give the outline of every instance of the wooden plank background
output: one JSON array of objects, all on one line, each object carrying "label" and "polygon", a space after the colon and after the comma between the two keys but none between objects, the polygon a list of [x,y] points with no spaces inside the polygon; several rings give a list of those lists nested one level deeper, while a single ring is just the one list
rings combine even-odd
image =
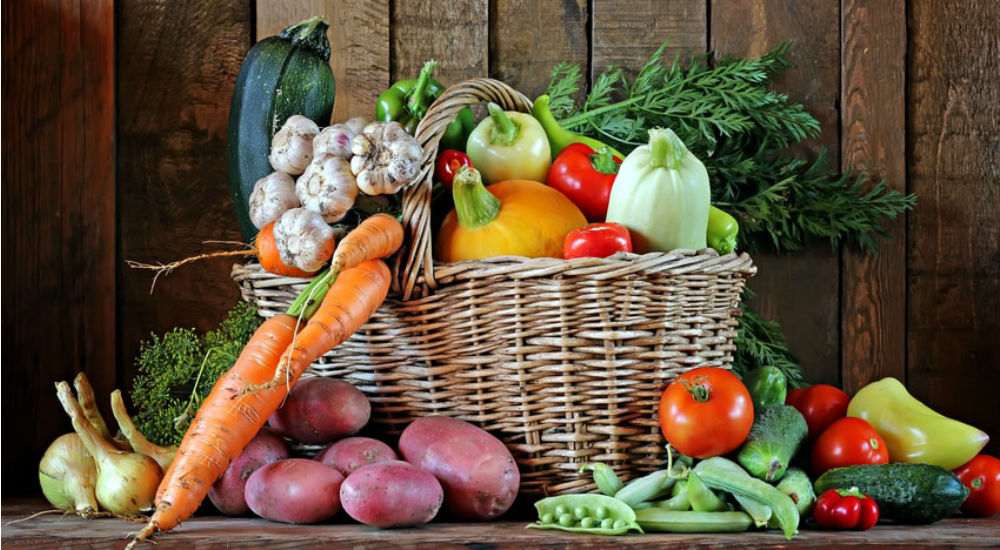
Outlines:
[{"label": "wooden plank background", "polygon": [[101,396],[129,386],[140,339],[175,326],[211,329],[239,297],[226,260],[208,261],[161,278],[152,294],[149,275],[128,270],[124,260],[171,260],[211,249],[207,240],[238,240],[225,170],[225,130],[232,87],[244,55],[254,41],[315,13],[328,16],[337,88],[335,119],[372,112],[375,96],[393,80],[414,76],[427,58],[439,60],[438,78],[447,84],[482,74],[503,79],[533,97],[546,88],[549,68],[562,59],[581,64],[592,77],[611,63],[635,72],[662,41],[671,40],[669,54],[714,51],[742,56],[762,54],[781,41],[793,40],[792,67],[775,86],[804,104],[822,124],[822,135],[799,149],[810,156],[825,146],[833,163],[886,179],[891,188],[920,195],[916,211],[890,225],[893,236],[874,257],[820,243],[795,256],[759,255],[760,274],[752,281],[758,311],[781,322],[809,381],[841,384],[850,391],[887,374],[904,379],[917,397],[944,413],[976,424],[995,436],[989,450],[1000,451],[1000,352],[995,344],[1000,325],[1000,92],[990,77],[1000,69],[1000,4],[992,0],[970,0],[970,8],[941,12],[928,3],[801,0],[566,0],[560,3],[523,0],[388,1],[384,0],[217,1],[167,4],[156,0],[26,0],[3,3],[2,221],[4,233],[2,284],[3,442],[8,450],[2,467],[3,495],[38,491],[33,472],[47,443],[67,428],[51,384],[85,370]]}]

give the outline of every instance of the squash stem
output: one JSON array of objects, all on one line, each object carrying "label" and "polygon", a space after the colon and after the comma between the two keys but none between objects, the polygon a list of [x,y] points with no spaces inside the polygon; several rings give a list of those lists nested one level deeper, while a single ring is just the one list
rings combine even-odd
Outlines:
[{"label": "squash stem", "polygon": [[456,214],[459,223],[463,228],[470,229],[481,227],[490,223],[498,216],[501,206],[500,200],[489,191],[483,184],[479,171],[471,167],[463,166],[454,175],[452,191]]},{"label": "squash stem", "polygon": [[321,16],[316,16],[289,26],[280,33],[280,38],[289,41],[294,45],[301,46],[328,61],[330,57],[330,48],[327,33],[329,23],[327,19]]},{"label": "squash stem", "polygon": [[680,138],[671,130],[666,128],[655,128],[649,130],[649,134],[650,138],[649,143],[650,150],[649,165],[652,167],[674,169],[677,167],[687,150]]}]

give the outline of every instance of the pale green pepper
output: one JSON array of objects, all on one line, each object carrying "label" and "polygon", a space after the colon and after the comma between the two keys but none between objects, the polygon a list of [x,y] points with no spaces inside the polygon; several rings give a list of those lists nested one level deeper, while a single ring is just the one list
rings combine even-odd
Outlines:
[{"label": "pale green pepper", "polygon": [[866,385],[857,392],[848,405],[847,416],[856,417],[866,420],[885,441],[891,462],[928,463],[952,470],[972,459],[987,443],[989,438],[986,433],[972,426],[944,416],[930,408],[912,396],[900,381],[890,377]]},{"label": "pale green pepper", "polygon": [[638,147],[624,159],[610,195],[606,221],[622,224],[631,230],[634,250],[639,253],[685,249],[706,249],[710,201],[709,176],[703,164],[690,152],[679,138],[670,129],[651,129],[649,144]]},{"label": "pale green pepper", "polygon": [[551,164],[551,151],[545,131],[537,120],[529,114],[512,111],[505,112],[500,106],[494,103],[488,103],[489,116],[481,121],[470,134],[466,146],[466,153],[474,166],[479,170],[483,180],[487,185],[509,180],[529,180],[544,183]]}]

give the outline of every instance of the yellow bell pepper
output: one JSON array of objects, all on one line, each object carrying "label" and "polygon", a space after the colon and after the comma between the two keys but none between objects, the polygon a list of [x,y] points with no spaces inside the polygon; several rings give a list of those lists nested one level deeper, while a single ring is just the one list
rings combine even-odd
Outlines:
[{"label": "yellow bell pepper", "polygon": [[952,470],[969,461],[984,448],[989,439],[987,434],[972,426],[944,416],[928,407],[910,394],[899,380],[888,377],[861,388],[850,401],[846,415],[867,420],[885,441],[891,462],[928,463]]}]

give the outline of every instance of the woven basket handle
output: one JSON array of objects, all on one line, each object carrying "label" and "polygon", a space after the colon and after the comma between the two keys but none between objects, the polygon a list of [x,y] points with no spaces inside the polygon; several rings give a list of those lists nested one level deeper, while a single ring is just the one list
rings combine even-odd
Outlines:
[{"label": "woven basket handle", "polygon": [[407,248],[398,256],[393,269],[395,290],[405,301],[413,296],[418,282],[422,283],[418,293],[423,294],[437,287],[433,271],[431,220],[431,194],[433,183],[434,167],[440,140],[448,126],[463,108],[485,102],[494,102],[504,109],[529,113],[533,104],[526,96],[499,80],[481,78],[464,81],[448,88],[429,108],[416,129],[415,136],[422,148],[421,170],[416,183],[403,190],[402,221],[408,236]]}]

